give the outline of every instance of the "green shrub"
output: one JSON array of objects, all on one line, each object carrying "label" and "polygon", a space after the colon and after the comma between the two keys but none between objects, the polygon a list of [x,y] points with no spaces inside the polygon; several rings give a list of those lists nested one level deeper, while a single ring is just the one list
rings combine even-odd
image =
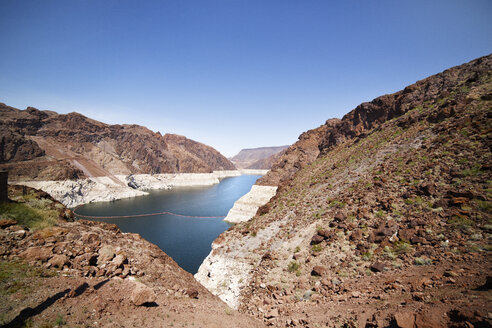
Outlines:
[{"label": "green shrub", "polygon": [[473,226],[473,221],[463,216],[453,216],[453,217],[447,220],[447,224],[448,224],[456,228],[465,229],[469,228],[469,227]]},{"label": "green shrub", "polygon": [[315,253],[322,251],[322,249],[323,249],[321,244],[316,244],[312,246],[311,249],[312,252],[317,252]]},{"label": "green shrub", "polygon": [[300,266],[300,264],[295,261],[291,261],[288,265],[288,271],[291,273],[295,272],[295,271],[299,270]]},{"label": "green shrub", "polygon": [[432,264],[432,260],[428,258],[420,257],[418,257],[414,259],[415,266],[416,265],[430,265]]},{"label": "green shrub", "polygon": [[32,230],[36,230],[52,226],[57,222],[59,215],[58,211],[49,209],[38,208],[34,208],[24,203],[5,202],[0,205],[0,218],[11,218],[17,221],[19,225],[26,226]]},{"label": "green shrub", "polygon": [[395,242],[393,245],[393,252],[397,254],[401,254],[409,252],[412,248],[411,244],[408,243],[408,242],[402,240]]}]

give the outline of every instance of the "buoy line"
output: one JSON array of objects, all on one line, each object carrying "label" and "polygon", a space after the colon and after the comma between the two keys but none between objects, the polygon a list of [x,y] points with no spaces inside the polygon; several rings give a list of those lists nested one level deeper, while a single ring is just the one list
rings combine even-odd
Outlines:
[{"label": "buoy line", "polygon": [[207,219],[220,218],[225,218],[225,216],[195,216],[179,214],[166,211],[162,212],[153,213],[139,214],[128,215],[114,216],[98,216],[78,214],[76,211],[83,206],[85,205],[84,204],[80,205],[79,205],[72,210],[73,213],[78,217],[89,219],[111,219],[126,218],[143,217],[163,215],[170,215],[179,217],[194,218],[203,218]]}]

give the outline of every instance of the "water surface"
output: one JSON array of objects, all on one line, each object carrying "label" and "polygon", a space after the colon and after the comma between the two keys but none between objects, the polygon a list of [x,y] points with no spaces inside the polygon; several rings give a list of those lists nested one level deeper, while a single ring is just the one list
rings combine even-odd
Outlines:
[{"label": "water surface", "polygon": [[[112,202],[103,202],[87,204],[79,209],[78,213],[85,215],[104,216],[113,216],[162,212],[166,211],[181,214],[195,216],[225,216],[236,200],[248,192],[251,187],[260,176],[244,175],[223,179],[219,184],[209,187],[177,188],[171,190],[151,191],[149,195],[119,200]],[[122,231],[137,233],[147,240],[157,245],[170,256],[184,269],[193,274],[197,272],[200,265],[211,250],[211,244],[219,234],[226,230],[230,225],[221,218],[187,218],[168,215],[160,215],[148,217],[105,219],[96,220],[116,224]]]}]

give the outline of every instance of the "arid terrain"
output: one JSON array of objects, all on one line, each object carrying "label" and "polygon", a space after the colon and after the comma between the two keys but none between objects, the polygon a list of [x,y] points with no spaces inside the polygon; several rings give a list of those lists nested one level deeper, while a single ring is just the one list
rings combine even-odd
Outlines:
[{"label": "arid terrain", "polygon": [[259,148],[243,149],[236,155],[230,159],[238,168],[249,169],[270,169],[283,152],[283,151],[290,146],[279,146],[277,147],[263,147]]},{"label": "arid terrain", "polygon": [[216,284],[216,272],[229,288],[215,289],[217,294],[242,311],[278,326],[417,327],[489,327],[492,321],[491,276],[491,237],[492,89],[492,56],[486,56],[420,81],[394,94],[383,96],[362,104],[341,119],[328,120],[324,125],[301,135],[298,142],[288,148],[269,173],[257,182],[263,185],[279,186],[276,196],[259,210],[253,219],[225,232],[215,241],[212,254],[206,259],[209,276],[201,281],[205,286]]},{"label": "arid terrain", "polygon": [[[26,326],[179,327],[396,327],[407,328],[442,327],[492,327],[492,205],[492,54],[422,80],[399,91],[360,105],[340,119],[331,119],[319,127],[306,132],[277,159],[270,172],[258,181],[259,185],[278,187],[275,196],[259,209],[251,220],[234,225],[215,240],[211,253],[204,262],[199,282],[156,247],[137,235],[121,233],[116,226],[85,221],[71,222],[71,213],[45,193],[29,189],[24,194],[21,187],[10,186],[10,202],[2,204],[0,238],[1,291],[0,321],[8,327]],[[46,156],[40,140],[52,140],[50,134],[13,132],[3,149],[15,148],[23,159],[38,160]],[[156,150],[154,157],[135,155],[148,170],[167,165]],[[31,129],[35,121],[27,121],[22,131]],[[186,148],[186,139],[172,140]],[[68,125],[63,138],[71,140]],[[169,153],[176,146],[166,146]],[[50,112],[43,120],[49,121]]]},{"label": "arid terrain", "polygon": [[[60,114],[50,111],[43,111],[30,107],[25,110],[19,110],[0,103],[0,169],[8,169],[10,179],[15,181],[28,180],[60,180],[107,176],[146,173],[207,173],[216,170],[235,170],[234,165],[217,151],[211,147],[178,135],[170,134],[162,135],[139,125],[110,125],[90,119],[78,113]],[[122,183],[116,179],[116,183]]]},{"label": "arid terrain", "polygon": [[[144,240],[137,234],[122,233],[115,225],[79,220],[74,222],[72,212],[45,193],[28,188],[24,196],[20,186],[11,186],[9,191],[11,202],[0,205],[2,216],[0,223],[0,326],[7,327],[207,327],[251,327],[262,326],[261,322],[231,309],[197,282],[192,275],[184,271],[168,256],[156,246]],[[14,216],[23,218],[16,223]]]}]

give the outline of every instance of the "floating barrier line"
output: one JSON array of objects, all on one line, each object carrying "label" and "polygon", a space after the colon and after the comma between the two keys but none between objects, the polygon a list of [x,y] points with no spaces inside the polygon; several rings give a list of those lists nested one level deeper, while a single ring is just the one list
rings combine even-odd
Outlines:
[{"label": "floating barrier line", "polygon": [[128,218],[143,217],[163,215],[170,215],[179,217],[192,218],[203,218],[207,219],[220,218],[225,218],[225,216],[197,216],[185,215],[169,212],[167,211],[155,213],[137,214],[132,215],[112,216],[97,216],[78,214],[76,211],[84,205],[82,204],[83,205],[79,205],[72,210],[73,213],[78,217],[89,219],[109,219]]}]

